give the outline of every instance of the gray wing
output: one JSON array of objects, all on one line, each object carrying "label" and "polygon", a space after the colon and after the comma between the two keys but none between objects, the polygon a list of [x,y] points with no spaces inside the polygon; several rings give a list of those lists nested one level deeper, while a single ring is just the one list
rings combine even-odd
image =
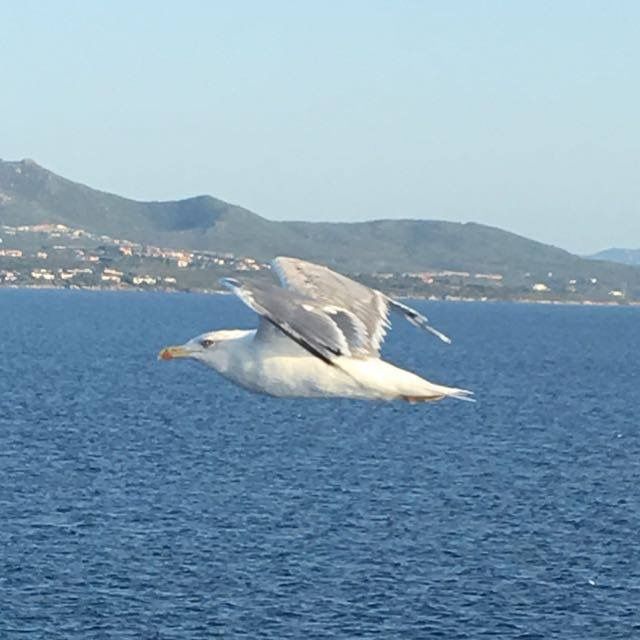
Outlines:
[{"label": "gray wing", "polygon": [[333,315],[341,326],[356,325],[364,330],[364,338],[358,345],[354,345],[356,354],[362,356],[377,356],[390,324],[388,320],[389,301],[381,292],[374,290],[337,273],[326,267],[294,258],[278,257],[271,263],[283,287],[298,294],[311,298],[327,312]]},{"label": "gray wing", "polygon": [[[366,332],[363,326],[349,316],[342,316],[340,310],[333,314],[326,312],[320,304],[310,298],[274,285],[262,283],[244,283],[232,278],[223,278],[221,283],[239,297],[244,303],[261,316],[262,320],[276,327],[283,333],[315,356],[330,364],[338,356],[358,356],[360,346],[366,339]],[[265,333],[261,327],[261,334]]]},{"label": "gray wing", "polygon": [[313,299],[325,309],[332,308],[349,318],[354,322],[358,321],[365,327],[366,339],[357,355],[378,355],[380,348],[390,324],[389,319],[389,310],[391,309],[401,314],[410,322],[416,326],[435,335],[445,342],[450,343],[451,339],[430,325],[426,317],[414,309],[385,295],[381,292],[363,285],[333,271],[326,267],[294,258],[278,257],[273,261],[272,265],[283,286],[292,291]]}]

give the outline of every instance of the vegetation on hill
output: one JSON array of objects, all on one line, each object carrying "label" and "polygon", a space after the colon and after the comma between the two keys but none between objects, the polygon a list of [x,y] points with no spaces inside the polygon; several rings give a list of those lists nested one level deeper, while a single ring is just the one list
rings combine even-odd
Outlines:
[{"label": "vegetation on hill", "polygon": [[534,283],[576,283],[597,280],[602,288],[624,289],[628,297],[640,298],[640,268],[585,259],[556,248],[496,228],[474,223],[457,223],[429,220],[384,220],[356,223],[271,222],[243,208],[206,195],[171,202],[140,202],[92,189],[65,179],[28,160],[17,162],[0,161],[0,224],[17,226],[44,223],[58,223],[98,234],[166,247],[250,256],[264,262],[278,255],[290,255],[321,262],[347,273],[372,274],[376,273],[411,274],[447,270],[501,275],[505,284],[530,286]]}]

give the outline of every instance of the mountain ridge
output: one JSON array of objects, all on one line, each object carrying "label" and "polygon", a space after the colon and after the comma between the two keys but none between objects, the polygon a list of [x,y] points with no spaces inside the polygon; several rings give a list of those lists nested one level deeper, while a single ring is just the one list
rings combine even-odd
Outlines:
[{"label": "mountain ridge", "polygon": [[500,273],[506,281],[527,279],[539,280],[594,278],[613,288],[625,285],[629,290],[640,289],[640,268],[585,259],[558,248],[497,228],[473,222],[409,219],[383,219],[364,222],[316,222],[268,220],[249,210],[208,195],[201,195],[174,201],[138,201],[95,189],[59,176],[31,160],[0,161],[0,223],[7,225],[57,223],[115,237],[167,247],[230,253],[268,260],[278,255],[289,255],[324,263],[349,273],[420,272],[445,269],[468,272]]},{"label": "mountain ridge", "polygon": [[588,259],[597,260],[602,260],[635,266],[640,266],[640,249],[633,249],[612,247],[598,252],[592,255],[586,256]]}]

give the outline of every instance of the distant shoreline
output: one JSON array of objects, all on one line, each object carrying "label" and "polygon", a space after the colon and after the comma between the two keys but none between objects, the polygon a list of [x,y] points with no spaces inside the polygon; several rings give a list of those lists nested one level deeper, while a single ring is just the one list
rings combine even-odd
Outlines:
[{"label": "distant shoreline", "polygon": [[[640,301],[628,301],[624,302],[584,300],[584,301],[525,298],[498,299],[459,297],[453,296],[442,298],[422,295],[410,296],[400,295],[395,298],[437,302],[470,303],[468,302],[493,304],[500,303],[529,304],[561,306],[612,307],[640,307]],[[61,290],[76,291],[149,293],[149,292],[175,294],[221,295],[226,296],[231,294],[225,290],[209,289],[182,289],[155,287],[115,286],[111,287],[99,286],[63,286],[43,284],[26,285],[0,284],[0,292],[7,290]]]}]

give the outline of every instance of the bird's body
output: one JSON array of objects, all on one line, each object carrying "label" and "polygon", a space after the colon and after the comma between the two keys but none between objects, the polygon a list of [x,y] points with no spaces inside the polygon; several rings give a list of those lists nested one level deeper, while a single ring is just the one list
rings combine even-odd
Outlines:
[{"label": "bird's body", "polygon": [[168,347],[159,354],[162,359],[185,357],[196,359],[237,384],[252,391],[282,397],[339,397],[386,400],[402,399],[412,402],[434,401],[447,396],[468,400],[469,391],[432,383],[415,374],[392,365],[379,357],[379,349],[388,325],[387,316],[389,307],[396,308],[412,322],[448,341],[444,335],[432,328],[418,312],[373,290],[318,265],[289,258],[277,258],[274,265],[284,283],[290,286],[291,291],[267,285],[250,285],[227,279],[224,283],[262,318],[258,329],[215,331],[196,337],[180,347]]},{"label": "bird's body", "polygon": [[203,363],[237,384],[252,391],[280,397],[323,397],[336,396],[352,398],[390,400],[400,398],[408,400],[435,400],[449,394],[453,389],[433,384],[412,373],[399,368],[379,358],[354,358],[339,356],[333,364],[328,364],[310,353],[282,334],[278,337],[277,330],[273,329],[273,338],[269,340],[256,339],[257,330],[226,332],[227,336]]}]

